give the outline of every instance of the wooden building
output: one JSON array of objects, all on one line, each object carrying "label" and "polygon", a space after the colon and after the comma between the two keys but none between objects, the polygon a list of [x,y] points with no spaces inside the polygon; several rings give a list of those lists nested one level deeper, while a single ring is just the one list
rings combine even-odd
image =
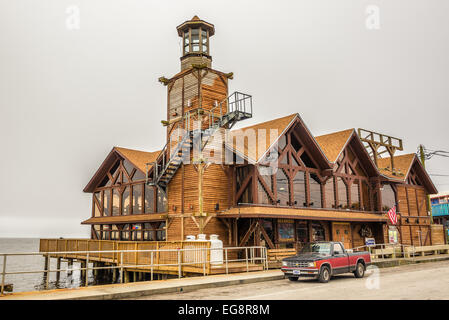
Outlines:
[{"label": "wooden building", "polygon": [[[380,142],[361,136],[361,132],[351,129],[314,137],[299,115],[295,114],[232,131],[233,141],[211,141],[211,136],[232,128],[236,122],[252,117],[251,96],[239,93],[229,95],[228,82],[234,74],[213,70],[210,52],[210,37],[214,36],[215,26],[196,17],[178,26],[177,31],[183,42],[183,53],[180,72],[170,78],[162,77],[158,80],[167,87],[167,118],[160,122],[166,127],[167,138],[161,151],[147,152],[114,147],[83,191],[92,193],[92,216],[81,223],[92,225],[92,239],[141,240],[183,240],[188,235],[217,234],[226,246],[264,245],[270,248],[294,248],[313,240],[336,240],[344,242],[346,247],[351,248],[364,245],[366,238],[374,238],[377,243],[399,242],[404,244],[427,245],[432,243],[431,224],[426,195],[438,192],[415,154],[394,155],[394,150],[403,148],[393,145],[394,138],[388,136]],[[386,214],[386,210],[398,204],[399,223],[393,227]],[[389,157],[382,159],[376,148],[384,146],[388,151]],[[195,156],[195,140],[200,134],[199,153]],[[267,171],[274,157],[277,170]],[[250,136],[254,132],[276,132],[272,134]],[[366,142],[374,150],[371,155],[366,147]],[[230,154],[233,162],[222,161]],[[241,143],[235,142],[242,136]]]}]

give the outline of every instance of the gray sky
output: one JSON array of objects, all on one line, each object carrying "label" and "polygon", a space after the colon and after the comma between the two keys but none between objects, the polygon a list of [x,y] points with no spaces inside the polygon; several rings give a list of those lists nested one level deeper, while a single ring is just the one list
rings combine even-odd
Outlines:
[{"label": "gray sky", "polygon": [[[32,236],[37,237],[88,236],[88,228],[78,223],[91,215],[91,195],[81,191],[114,145],[151,151],[162,148],[166,134],[160,122],[166,115],[166,88],[157,82],[158,76],[170,77],[180,70],[180,42],[175,27],[195,15],[215,25],[216,33],[211,39],[213,68],[236,75],[230,85],[230,92],[237,90],[253,95],[254,118],[246,121],[246,125],[298,112],[314,135],[350,128],[367,128],[404,139],[405,152],[415,152],[420,142],[430,149],[449,150],[449,141],[446,127],[449,117],[449,22],[447,15],[449,4],[447,0],[382,0],[212,1],[70,0],[0,0],[0,133],[2,148],[0,160],[0,236]],[[434,157],[428,163],[428,172],[449,175],[449,159]],[[373,16],[365,11],[370,4],[379,7],[379,29],[369,30],[365,23]],[[80,29],[68,29],[67,20],[73,11],[65,12],[72,5],[79,7]],[[449,177],[434,177],[439,191],[449,190]]]}]

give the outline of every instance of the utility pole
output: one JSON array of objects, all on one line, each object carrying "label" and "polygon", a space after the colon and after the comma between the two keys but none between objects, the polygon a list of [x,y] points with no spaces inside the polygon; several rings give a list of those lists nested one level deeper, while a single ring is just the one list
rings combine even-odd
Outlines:
[{"label": "utility pole", "polygon": [[[425,170],[425,151],[424,153],[425,147],[421,144],[419,145],[419,149],[420,159],[422,164]],[[430,220],[431,224],[433,224],[433,220],[432,211],[430,203],[430,196],[428,195],[426,196],[427,204],[427,208],[429,209],[430,215]]]}]

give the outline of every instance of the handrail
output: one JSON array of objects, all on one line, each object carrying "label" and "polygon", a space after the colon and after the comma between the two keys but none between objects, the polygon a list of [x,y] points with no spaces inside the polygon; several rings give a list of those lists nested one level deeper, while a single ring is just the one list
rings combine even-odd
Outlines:
[{"label": "handrail", "polygon": [[[404,257],[408,255],[410,257],[413,252],[413,258],[414,258],[416,254],[416,250],[414,245],[399,244],[399,243],[395,244],[391,243],[383,243],[379,244],[371,245],[366,245],[355,247],[348,250],[356,251],[360,251],[358,250],[362,248],[367,248],[368,250],[367,251],[372,255],[373,250],[380,250],[381,252],[382,259],[384,259],[386,254],[387,255],[391,255],[390,254],[395,258],[397,253],[395,248],[399,248],[401,249],[400,254]],[[384,251],[388,249],[394,248],[392,253],[390,253]],[[408,252],[406,252],[405,248],[413,248],[412,252]],[[380,246],[380,249],[376,248]]]},{"label": "handrail", "polygon": [[[67,257],[72,255],[78,258],[81,255],[86,255],[81,257],[86,259],[85,267],[75,268],[86,273],[85,286],[88,286],[88,276],[87,271],[92,270],[119,269],[122,284],[124,280],[123,273],[125,268],[149,268],[153,280],[153,272],[162,269],[161,267],[176,267],[179,279],[187,272],[193,272],[185,267],[201,269],[204,276],[210,273],[211,264],[214,265],[219,261],[211,259],[211,252],[218,250],[224,250],[224,258],[221,267],[225,267],[226,274],[229,274],[229,263],[234,262],[245,261],[247,272],[249,272],[249,262],[254,263],[259,262],[264,270],[268,269],[267,251],[266,247],[261,246],[243,247],[233,247],[213,248],[209,247],[159,249],[99,250],[61,251],[29,252],[22,252],[0,253],[0,257],[3,257],[3,265],[1,275],[0,294],[3,295],[5,286],[5,279],[6,275],[21,274],[44,273],[45,288],[48,289],[49,283],[50,273],[65,271],[67,274],[74,269],[51,269],[49,261],[50,257],[60,258]],[[32,270],[7,272],[7,256],[27,256],[43,255],[47,261],[45,270]],[[95,266],[89,267],[89,262],[95,262],[96,254],[105,254],[107,253],[113,253],[115,265],[100,267]],[[229,250],[245,250],[246,254],[244,259],[229,259],[228,254]],[[161,253],[176,253],[178,259],[171,261],[170,257],[160,262]],[[149,253],[149,257],[144,257],[144,263],[139,263],[139,253]],[[129,263],[130,253],[135,253],[135,258],[134,263]],[[250,253],[248,256],[248,248]],[[260,250],[260,254],[256,253]],[[124,255],[128,253],[128,257]]]}]

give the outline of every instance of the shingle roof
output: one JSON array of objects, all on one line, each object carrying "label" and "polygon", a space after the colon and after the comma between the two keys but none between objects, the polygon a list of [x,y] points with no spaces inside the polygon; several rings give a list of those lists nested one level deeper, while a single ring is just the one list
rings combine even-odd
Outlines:
[{"label": "shingle roof", "polygon": [[335,162],[337,159],[340,153],[343,149],[347,143],[355,129],[348,129],[341,131],[332,133],[315,137],[315,139],[330,162]]},{"label": "shingle roof", "polygon": [[[119,147],[115,147],[112,149],[118,151],[121,155],[131,162],[134,166],[139,169],[144,173],[146,173],[146,163],[153,162],[154,162],[161,151],[148,152],[144,151],[137,150]],[[151,167],[150,165],[149,168]]]},{"label": "shingle roof", "polygon": [[413,161],[416,155],[414,153],[410,154],[406,154],[402,155],[394,156],[394,163],[395,169],[398,174],[394,175],[391,169],[391,157],[381,158],[377,159],[378,167],[381,174],[390,178],[396,179],[405,180],[408,173],[413,163]]},{"label": "shingle roof", "polygon": [[155,161],[160,152],[161,151],[148,152],[130,149],[119,147],[113,147],[113,148],[100,166],[97,170],[94,175],[86,186],[83,190],[85,192],[93,192],[97,185],[101,182],[108,171],[115,162],[120,158],[124,158],[131,162],[134,166],[145,174],[146,174],[146,163],[150,162]]}]

